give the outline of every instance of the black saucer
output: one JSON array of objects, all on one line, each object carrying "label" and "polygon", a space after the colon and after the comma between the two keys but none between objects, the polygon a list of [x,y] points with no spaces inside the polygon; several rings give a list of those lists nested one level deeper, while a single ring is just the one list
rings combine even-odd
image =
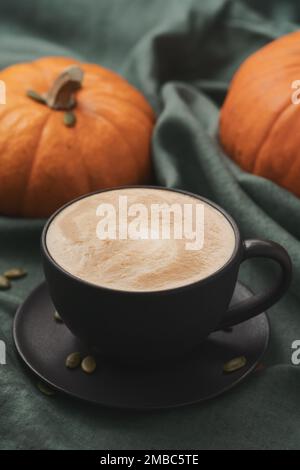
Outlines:
[{"label": "black saucer", "polygon": [[[75,351],[90,353],[84,347],[70,332],[64,324],[55,322],[53,318],[54,308],[49,295],[46,283],[41,283],[28,297],[18,310],[15,317],[13,334],[16,347],[21,357],[28,367],[44,381],[56,389],[75,397],[106,406],[139,409],[149,409],[173,407],[199,402],[216,396],[236,385],[253,370],[262,357],[267,347],[269,336],[269,323],[265,313],[234,327],[231,331],[219,331],[214,333],[201,345],[197,354],[190,359],[154,369],[132,369],[109,364],[97,357],[97,368],[93,375],[88,375],[79,369],[70,370],[65,367],[65,359],[68,354]],[[223,363],[239,356],[245,356],[248,363],[242,368],[230,373],[223,373]],[[236,287],[233,303],[251,295],[250,290],[240,283]]]}]

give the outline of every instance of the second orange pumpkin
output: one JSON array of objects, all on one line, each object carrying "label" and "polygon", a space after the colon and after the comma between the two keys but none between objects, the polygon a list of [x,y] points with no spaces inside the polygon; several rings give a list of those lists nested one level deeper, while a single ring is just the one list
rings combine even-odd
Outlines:
[{"label": "second orange pumpkin", "polygon": [[294,32],[270,43],[249,57],[238,70],[233,79],[226,99],[221,111],[220,124],[220,140],[227,154],[237,162],[246,171],[268,178],[300,197],[300,133],[299,129],[300,115],[300,105],[293,104],[291,99],[293,92],[292,83],[296,80],[300,80],[300,32]]}]

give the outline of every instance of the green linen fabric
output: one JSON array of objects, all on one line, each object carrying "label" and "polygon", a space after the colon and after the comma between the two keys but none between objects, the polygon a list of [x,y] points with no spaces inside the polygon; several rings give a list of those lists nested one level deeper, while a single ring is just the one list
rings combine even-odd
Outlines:
[{"label": "green linen fabric", "polygon": [[[17,307],[43,278],[39,253],[39,235],[44,222],[0,217],[0,270],[15,266],[24,266],[29,273],[26,278],[15,283],[11,290],[0,292],[0,338],[7,343],[7,365],[0,365],[0,449],[296,449],[300,447],[300,367],[291,365],[291,342],[300,338],[300,200],[269,181],[243,172],[223,154],[217,140],[218,112],[234,71],[249,54],[274,38],[296,29],[300,19],[300,8],[296,1],[156,0],[16,0],[0,0],[0,67],[46,55],[64,55],[102,64],[117,71],[142,90],[156,109],[158,119],[153,138],[153,157],[157,182],[162,185],[186,189],[210,198],[226,208],[239,223],[243,236],[268,238],[281,242],[288,250],[294,263],[294,278],[289,294],[270,310],[271,340],[264,362],[265,368],[251,376],[236,388],[220,397],[199,405],[165,411],[147,413],[115,410],[92,406],[58,394],[49,398],[41,394],[36,386],[36,380],[26,374],[17,357],[12,340],[12,320]],[[272,280],[273,267],[267,263],[252,261],[243,264],[240,277],[256,291]]]}]

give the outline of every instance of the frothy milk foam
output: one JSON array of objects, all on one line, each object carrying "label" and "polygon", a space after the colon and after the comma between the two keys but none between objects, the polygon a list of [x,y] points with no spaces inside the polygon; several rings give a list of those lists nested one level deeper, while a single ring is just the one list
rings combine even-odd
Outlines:
[{"label": "frothy milk foam", "polygon": [[[166,190],[147,188],[129,188],[109,191],[92,195],[79,200],[68,206],[55,217],[49,227],[46,236],[46,245],[51,256],[63,269],[80,278],[94,284],[110,288],[128,291],[153,291],[169,289],[186,285],[207,277],[219,269],[231,258],[235,245],[235,234],[229,221],[218,211],[213,207],[191,196]],[[97,237],[96,228],[99,220],[96,214],[99,204],[112,204],[117,208],[120,195],[126,195],[129,204],[139,203],[145,205],[150,210],[152,204],[204,204],[204,244],[200,250],[186,250],[186,239],[165,239],[153,240],[111,239],[101,240]]]}]

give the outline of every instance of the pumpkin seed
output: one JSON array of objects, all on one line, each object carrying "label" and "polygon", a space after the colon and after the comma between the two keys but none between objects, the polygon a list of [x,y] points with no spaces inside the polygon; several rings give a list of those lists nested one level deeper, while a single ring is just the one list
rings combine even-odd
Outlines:
[{"label": "pumpkin seed", "polygon": [[90,356],[87,356],[82,360],[81,365],[82,370],[87,373],[90,374],[94,372],[96,368],[96,362],[93,356],[89,355]]},{"label": "pumpkin seed", "polygon": [[26,95],[30,98],[37,102],[41,103],[42,104],[46,104],[46,99],[42,96],[33,90],[27,90]]},{"label": "pumpkin seed", "polygon": [[63,323],[63,321],[61,317],[57,311],[55,311],[54,314],[54,320],[59,323]]},{"label": "pumpkin seed", "polygon": [[75,114],[71,111],[69,111],[64,113],[64,124],[68,127],[73,127],[76,123],[76,118]]},{"label": "pumpkin seed", "polygon": [[27,273],[24,269],[20,268],[12,268],[4,272],[4,276],[8,279],[12,280],[17,279],[19,279],[26,276],[27,274]]},{"label": "pumpkin seed", "polygon": [[66,359],[65,364],[67,368],[73,369],[77,368],[80,364],[81,360],[81,356],[79,352],[74,352],[70,354],[69,354]]},{"label": "pumpkin seed", "polygon": [[1,275],[0,276],[0,290],[6,290],[10,288],[11,286],[11,282],[10,284],[9,278],[8,280],[5,276]]},{"label": "pumpkin seed", "polygon": [[55,391],[47,385],[46,384],[42,382],[38,382],[37,385],[38,389],[44,394],[48,396],[51,396],[55,394]]},{"label": "pumpkin seed", "polygon": [[237,370],[238,370],[246,365],[247,361],[245,356],[241,356],[232,359],[224,364],[223,369],[224,372],[229,373],[233,372]]}]

